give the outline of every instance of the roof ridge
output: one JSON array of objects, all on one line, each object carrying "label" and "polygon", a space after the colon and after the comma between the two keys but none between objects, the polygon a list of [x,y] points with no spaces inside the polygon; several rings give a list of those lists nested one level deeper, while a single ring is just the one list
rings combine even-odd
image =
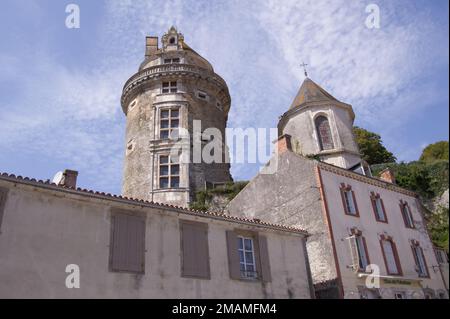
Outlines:
[{"label": "roof ridge", "polygon": [[23,182],[33,183],[39,186],[49,186],[59,190],[68,190],[76,192],[82,195],[88,194],[107,197],[110,199],[114,199],[125,200],[131,203],[136,203],[152,205],[180,210],[184,211],[188,214],[193,214],[203,215],[206,217],[211,216],[220,217],[226,220],[233,220],[272,228],[287,231],[308,234],[306,230],[290,226],[266,222],[256,218],[252,219],[244,217],[231,215],[222,212],[214,211],[202,211],[180,206],[170,204],[162,203],[120,195],[91,190],[79,187],[73,187],[61,186],[47,180],[46,181],[28,177],[22,177],[21,175],[9,174],[5,172],[0,172],[0,179],[12,179],[16,181]]}]

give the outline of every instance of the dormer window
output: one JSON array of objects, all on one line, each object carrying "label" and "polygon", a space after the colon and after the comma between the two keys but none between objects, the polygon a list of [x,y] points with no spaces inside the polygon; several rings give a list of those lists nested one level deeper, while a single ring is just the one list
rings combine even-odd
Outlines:
[{"label": "dormer window", "polygon": [[164,64],[180,63],[180,58],[165,58],[164,60]]}]

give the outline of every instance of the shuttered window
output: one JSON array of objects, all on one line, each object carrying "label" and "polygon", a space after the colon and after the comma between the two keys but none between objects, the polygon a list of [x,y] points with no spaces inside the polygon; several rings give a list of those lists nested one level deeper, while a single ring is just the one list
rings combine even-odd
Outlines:
[{"label": "shuttered window", "polygon": [[204,223],[188,221],[180,221],[181,249],[181,272],[182,276],[210,279],[210,272],[208,240],[208,225]]},{"label": "shuttered window", "polygon": [[370,263],[366,242],[365,238],[361,234],[357,234],[350,237],[347,239],[349,240],[352,263],[351,267],[356,271],[363,272],[367,271],[367,267]]},{"label": "shuttered window", "polygon": [[6,200],[8,189],[0,187],[0,229],[1,229],[4,212],[6,203]]},{"label": "shuttered window", "polygon": [[427,265],[423,252],[422,248],[418,245],[412,245],[412,250],[416,264],[418,273],[420,277],[427,277],[429,276],[428,272]]},{"label": "shuttered window", "polygon": [[110,267],[111,271],[141,273],[145,273],[145,217],[114,212],[112,216],[112,229],[110,251]]},{"label": "shuttered window", "polygon": [[262,281],[269,282],[271,281],[271,274],[267,238],[256,233],[250,234],[246,231],[241,232],[239,230],[235,231],[226,231],[227,242],[228,260],[230,276],[233,279],[261,279]]}]

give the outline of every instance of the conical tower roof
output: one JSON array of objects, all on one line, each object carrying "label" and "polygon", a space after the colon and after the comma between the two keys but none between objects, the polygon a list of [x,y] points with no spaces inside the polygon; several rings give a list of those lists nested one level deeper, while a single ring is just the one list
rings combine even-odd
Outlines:
[{"label": "conical tower roof", "polygon": [[302,84],[297,94],[290,107],[291,109],[308,102],[329,101],[335,101],[333,102],[339,101],[309,78],[306,78]]}]

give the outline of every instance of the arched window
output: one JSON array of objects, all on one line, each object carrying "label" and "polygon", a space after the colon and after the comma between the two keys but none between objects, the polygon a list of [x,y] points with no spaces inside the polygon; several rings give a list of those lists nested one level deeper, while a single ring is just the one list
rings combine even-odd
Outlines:
[{"label": "arched window", "polygon": [[320,150],[326,150],[333,149],[334,147],[330,126],[327,117],[320,115],[322,116],[318,116],[315,120],[315,124],[318,137]]}]

